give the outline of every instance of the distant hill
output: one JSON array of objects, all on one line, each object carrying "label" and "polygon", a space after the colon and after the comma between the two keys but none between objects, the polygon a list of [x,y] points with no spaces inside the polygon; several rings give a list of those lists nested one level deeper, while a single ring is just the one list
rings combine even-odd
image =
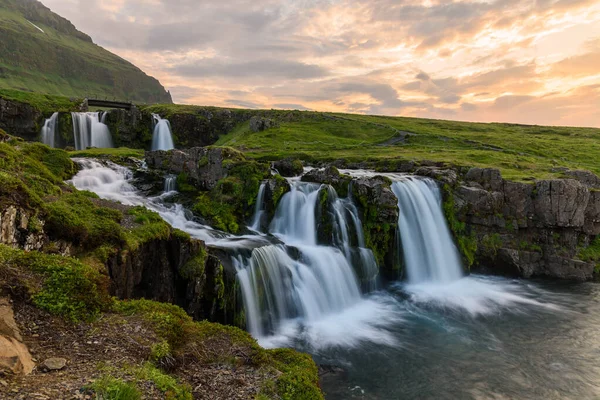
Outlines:
[{"label": "distant hill", "polygon": [[88,97],[113,98],[145,103],[172,103],[171,97],[158,80],[147,75],[137,67],[114,54],[93,43],[89,36],[77,30],[71,22],[55,13],[36,0],[0,0],[0,89],[14,89],[73,97]]}]

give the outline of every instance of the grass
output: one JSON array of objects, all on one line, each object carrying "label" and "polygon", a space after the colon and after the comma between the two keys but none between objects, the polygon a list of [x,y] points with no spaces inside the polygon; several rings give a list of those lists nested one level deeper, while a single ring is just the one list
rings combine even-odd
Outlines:
[{"label": "grass", "polygon": [[44,113],[78,111],[83,99],[71,99],[67,97],[39,93],[35,93],[9,89],[0,89],[0,97],[11,101],[15,101],[28,104],[40,111]]},{"label": "grass", "polygon": [[133,149],[122,147],[120,148],[112,148],[108,149],[104,148],[92,148],[84,150],[73,151],[69,152],[69,156],[73,158],[103,158],[108,159],[131,158],[144,159],[144,150],[140,149]]},{"label": "grass", "polygon": [[[311,161],[331,161],[343,159],[349,162],[369,162],[376,166],[393,169],[398,162],[430,160],[461,166],[494,167],[500,169],[505,178],[519,180],[560,177],[561,173],[555,168],[588,169],[600,175],[600,166],[597,162],[600,157],[600,129],[590,128],[551,127],[493,123],[489,124],[447,121],[412,118],[305,112],[298,112],[295,120],[282,120],[279,127],[256,133],[251,131],[247,123],[240,125],[230,133],[221,137],[216,144],[233,147],[244,151],[245,155],[259,159],[274,160],[290,157]],[[403,132],[413,133],[404,143],[388,144],[392,140],[401,136]],[[280,112],[273,112],[277,119]]]}]

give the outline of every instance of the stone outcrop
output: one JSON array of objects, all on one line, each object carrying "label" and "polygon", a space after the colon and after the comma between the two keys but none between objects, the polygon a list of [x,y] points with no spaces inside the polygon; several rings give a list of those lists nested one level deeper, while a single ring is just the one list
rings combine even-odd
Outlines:
[{"label": "stone outcrop", "polygon": [[4,208],[0,208],[0,244],[4,244],[13,247],[21,248],[27,251],[40,250],[46,242],[46,236],[43,231],[44,222],[31,212],[21,207],[12,205]]},{"label": "stone outcrop", "polygon": [[348,191],[348,187],[353,178],[349,176],[341,174],[337,168],[333,166],[329,166],[323,169],[315,169],[311,170],[301,177],[302,182],[312,182],[330,185],[337,191],[340,196],[345,196]]},{"label": "stone outcrop", "polygon": [[188,180],[201,190],[209,190],[213,189],[218,181],[226,176],[226,170],[223,164],[224,159],[235,159],[241,157],[223,148],[206,148],[196,147],[184,151],[180,150],[146,152],[146,161],[149,168],[173,174],[185,174]]},{"label": "stone outcrop", "polygon": [[23,342],[19,329],[15,321],[11,303],[5,298],[0,298],[0,374],[8,374],[12,375],[29,374],[32,372],[35,365],[27,347]]},{"label": "stone outcrop", "polygon": [[275,120],[268,118],[257,116],[255,116],[250,119],[249,125],[250,123],[250,130],[255,133],[264,131],[273,128],[279,127],[279,124]]},{"label": "stone outcrop", "polygon": [[525,277],[544,276],[577,280],[589,280],[594,276],[595,263],[580,260],[578,255],[600,232],[600,193],[594,189],[598,178],[589,172],[575,171],[566,174],[580,179],[539,180],[533,183],[512,182],[504,180],[498,170],[471,168],[454,187],[446,186],[446,195],[453,194],[455,214],[459,221],[466,223],[467,229],[476,238],[478,245],[475,267]]},{"label": "stone outcrop", "polygon": [[7,100],[0,97],[0,128],[13,135],[29,140],[36,140],[44,123],[44,116],[39,110],[28,104]]},{"label": "stone outcrop", "polygon": [[288,158],[277,161],[272,164],[273,169],[275,169],[281,176],[286,177],[294,177],[302,175],[304,171],[303,164],[300,160]]},{"label": "stone outcrop", "polygon": [[134,251],[120,252],[109,258],[106,264],[111,280],[111,293],[121,299],[131,299],[144,298],[179,305],[197,320],[206,320],[233,324],[239,304],[235,303],[235,271],[224,267],[217,256],[209,255],[203,242],[186,238],[180,238],[174,235],[168,240],[153,240],[145,243]]}]

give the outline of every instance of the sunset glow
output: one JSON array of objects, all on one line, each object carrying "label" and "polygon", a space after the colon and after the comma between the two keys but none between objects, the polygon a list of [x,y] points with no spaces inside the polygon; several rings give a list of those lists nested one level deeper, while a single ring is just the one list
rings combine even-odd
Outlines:
[{"label": "sunset glow", "polygon": [[159,0],[116,0],[97,2],[78,0],[41,0],[46,6],[69,19],[101,45],[132,62],[157,79],[172,93],[174,102],[250,108],[292,108],[480,121],[497,121],[554,125],[600,126],[600,3],[593,0],[482,1],[390,0],[233,0],[229,1]]}]

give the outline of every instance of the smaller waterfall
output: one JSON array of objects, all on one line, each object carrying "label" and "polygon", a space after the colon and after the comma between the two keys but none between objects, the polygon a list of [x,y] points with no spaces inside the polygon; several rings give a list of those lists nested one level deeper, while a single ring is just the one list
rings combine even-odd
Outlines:
[{"label": "smaller waterfall", "polygon": [[56,135],[58,123],[58,119],[59,113],[55,112],[48,120],[47,118],[41,131],[41,142],[51,147],[56,147]]},{"label": "smaller waterfall", "polygon": [[319,184],[294,181],[291,186],[291,191],[285,194],[281,200],[273,220],[270,227],[270,231],[275,234],[284,237],[291,242],[309,245],[316,245],[317,241],[316,228],[316,215],[315,210],[321,185]]},{"label": "smaller waterfall", "polygon": [[261,228],[262,221],[266,211],[265,208],[264,202],[266,187],[266,183],[262,183],[260,186],[258,195],[255,206],[254,214],[250,228],[255,231],[260,232]]},{"label": "smaller waterfall", "polygon": [[177,187],[177,176],[173,175],[169,175],[165,177],[164,188],[164,192],[167,193],[176,191]]},{"label": "smaller waterfall", "polygon": [[366,248],[362,223],[359,217],[358,211],[351,197],[343,198],[339,198],[335,190],[329,186],[327,190],[334,218],[333,235],[333,242],[335,246],[341,249],[349,262],[359,267],[359,274],[364,287],[365,291],[369,292],[377,289],[379,270],[378,265],[372,250]]},{"label": "smaller waterfall", "polygon": [[106,113],[102,114],[99,112],[72,112],[75,146],[77,150],[83,150],[89,147],[104,148],[114,148],[111,134],[109,128],[104,122],[106,117]]},{"label": "smaller waterfall", "polygon": [[414,284],[431,282],[442,283],[449,283],[459,279],[463,276],[460,258],[443,214],[441,204],[441,193],[435,182],[430,179],[407,178],[393,184],[392,189],[398,198],[400,211],[399,224],[403,251],[408,275],[409,283]]},{"label": "smaller waterfall", "polygon": [[170,123],[167,119],[163,119],[157,114],[152,114],[155,126],[154,127],[153,137],[152,144],[152,151],[161,150],[169,150],[174,149],[174,145]]}]

